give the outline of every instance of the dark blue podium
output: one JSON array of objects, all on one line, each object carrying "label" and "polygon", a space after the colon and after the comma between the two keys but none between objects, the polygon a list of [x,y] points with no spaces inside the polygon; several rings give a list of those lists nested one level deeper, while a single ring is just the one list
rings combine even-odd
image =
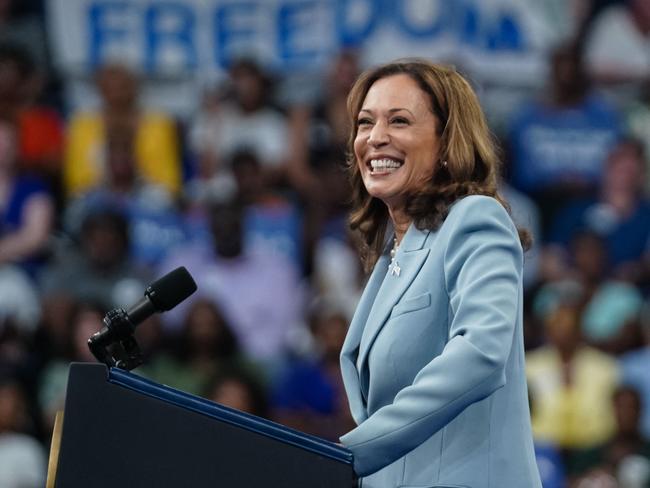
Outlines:
[{"label": "dark blue podium", "polygon": [[56,488],[161,487],[191,487],[348,488],[356,486],[351,452],[333,443],[156,383],[129,372],[99,364],[72,363],[70,371],[55,482]]}]

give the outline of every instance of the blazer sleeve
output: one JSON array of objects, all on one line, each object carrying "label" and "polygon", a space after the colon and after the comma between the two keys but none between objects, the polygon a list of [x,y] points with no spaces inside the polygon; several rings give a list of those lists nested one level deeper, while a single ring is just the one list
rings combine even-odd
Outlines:
[{"label": "blazer sleeve", "polygon": [[494,199],[481,196],[469,196],[454,205],[445,223],[450,230],[444,257],[444,267],[446,290],[449,300],[450,318],[448,342],[440,355],[432,359],[416,376],[412,384],[402,389],[396,396],[393,403],[380,408],[356,428],[342,437],[341,441],[354,455],[355,471],[361,476],[372,474],[403,456],[428,439],[452,420],[468,406],[487,397],[506,383],[505,368],[510,351],[518,315],[518,300],[520,295],[523,254],[516,229],[504,208]]}]

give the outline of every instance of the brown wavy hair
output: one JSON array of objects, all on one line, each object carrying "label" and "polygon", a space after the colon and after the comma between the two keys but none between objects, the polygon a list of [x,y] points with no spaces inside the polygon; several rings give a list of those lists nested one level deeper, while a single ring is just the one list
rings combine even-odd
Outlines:
[{"label": "brown wavy hair", "polygon": [[[369,195],[365,187],[354,153],[354,142],[357,135],[357,118],[369,89],[377,80],[399,74],[405,74],[412,78],[427,95],[430,101],[430,108],[437,121],[436,130],[439,141],[439,153],[435,163],[436,167],[432,177],[415,193],[407,196],[406,211],[418,228],[436,230],[444,221],[453,202],[467,195],[486,195],[496,199],[510,212],[507,202],[498,194],[497,187],[501,162],[498,155],[497,146],[489,130],[477,97],[467,80],[452,67],[418,59],[409,59],[392,62],[370,69],[361,74],[350,91],[347,102],[348,114],[352,128],[348,142],[347,163],[353,190],[350,227],[359,234],[362,257],[366,270],[370,270],[384,249],[389,216],[387,207],[382,201]],[[531,246],[531,236],[526,230],[520,229],[518,235],[525,250]]]}]

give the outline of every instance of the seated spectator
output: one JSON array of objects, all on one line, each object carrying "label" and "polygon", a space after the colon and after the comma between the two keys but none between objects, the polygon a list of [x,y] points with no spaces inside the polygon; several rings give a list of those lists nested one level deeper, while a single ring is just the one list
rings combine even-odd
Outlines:
[{"label": "seated spectator", "polygon": [[585,42],[585,53],[588,70],[599,82],[606,83],[639,82],[650,77],[650,59],[647,54],[650,50],[650,4],[645,0],[628,0],[624,2],[618,2],[602,12],[594,20]]},{"label": "seated spectator", "polygon": [[[612,401],[616,418],[616,431],[605,443],[592,449],[575,453],[571,458],[572,475],[592,475],[594,471],[607,473],[618,480],[621,486],[633,486],[644,487],[650,485],[650,440],[644,437],[640,431],[641,399],[638,392],[633,388],[626,386],[620,386],[614,393]],[[638,458],[645,461],[646,469],[641,479],[626,466],[632,458]],[[637,478],[630,485],[630,477]]]},{"label": "seated spectator", "polygon": [[149,276],[147,272],[134,266],[129,256],[129,242],[128,223],[121,213],[109,210],[103,210],[88,215],[83,221],[78,245],[64,246],[54,257],[52,261],[44,271],[40,281],[40,286],[43,294],[48,295],[55,291],[66,294],[78,301],[87,301],[103,304],[107,309],[127,306],[138,300],[149,281]]},{"label": "seated spectator", "polygon": [[643,187],[646,165],[642,143],[633,139],[624,139],[616,145],[607,158],[605,169],[598,196],[571,203],[559,212],[553,226],[548,241],[567,247],[572,236],[578,231],[588,230],[601,236],[606,246],[609,267],[607,273],[618,278],[640,283],[647,277],[648,271],[644,269],[646,256],[650,251],[647,247],[650,240],[650,200],[645,196]]},{"label": "seated spectator", "polygon": [[611,357],[584,344],[580,332],[580,308],[574,304],[563,302],[546,315],[544,323],[548,344],[526,354],[526,366],[529,388],[533,405],[532,428],[536,440],[552,443],[563,449],[579,449],[593,447],[603,442],[611,436],[614,430],[614,415],[611,404],[611,396],[617,384],[618,374],[616,361]]},{"label": "seated spectator", "polygon": [[302,295],[297,268],[284,255],[254,246],[244,240],[244,208],[238,201],[228,201],[212,206],[210,214],[212,241],[193,244],[171,254],[161,267],[161,274],[183,264],[193,276],[198,286],[198,292],[162,317],[169,330],[177,329],[182,323],[182,318],[192,302],[202,297],[212,301],[221,309],[239,341],[243,351],[250,359],[264,364],[268,373],[272,375],[275,368],[280,365],[291,343],[293,335],[301,328]]},{"label": "seated spectator", "polygon": [[642,406],[641,417],[641,430],[646,439],[650,439],[650,374],[648,373],[650,370],[650,303],[646,303],[642,313],[640,321],[644,339],[644,347],[629,352],[621,356],[619,360],[622,374],[622,382],[635,388],[640,394]]},{"label": "seated spectator", "polygon": [[604,159],[620,135],[621,129],[618,113],[603,99],[590,89],[589,79],[583,69],[581,56],[577,47],[570,45],[558,47],[552,56],[550,86],[547,99],[529,101],[512,120],[509,139],[512,159],[511,178],[514,186],[532,196],[539,205],[542,216],[543,231],[547,230],[554,213],[562,202],[576,194],[592,191],[601,179]]},{"label": "seated spectator", "polygon": [[147,363],[136,371],[156,381],[187,392],[198,395],[204,394],[210,380],[218,374],[229,368],[237,367],[244,369],[253,367],[247,364],[239,348],[237,340],[222,313],[213,302],[201,298],[190,306],[182,329],[179,334],[170,336],[168,351],[158,351]]},{"label": "seated spectator", "polygon": [[260,417],[269,418],[267,393],[256,377],[245,371],[234,369],[222,372],[214,377],[206,389],[204,396],[208,399],[227,407]]},{"label": "seated spectator", "polygon": [[9,44],[1,44],[0,49],[0,119],[8,122],[16,128],[17,157],[20,169],[37,175],[45,181],[58,196],[60,185],[61,162],[63,147],[63,121],[55,110],[37,102],[38,96],[42,89],[42,77],[29,53],[19,45]]},{"label": "seated spectator", "polygon": [[99,69],[96,80],[103,104],[100,110],[73,113],[68,128],[64,162],[64,181],[67,197],[76,197],[92,189],[105,185],[108,181],[107,161],[103,157],[108,135],[115,131],[133,133],[133,155],[137,170],[137,177],[144,182],[164,188],[170,195],[176,196],[180,190],[181,180],[181,167],[178,137],[175,122],[165,114],[144,109],[138,105],[138,90],[136,77],[130,70],[120,64],[107,64]]},{"label": "seated spectator", "polygon": [[51,196],[43,184],[39,179],[19,174],[17,169],[15,132],[12,127],[6,123],[0,122],[0,266],[10,263],[18,264],[34,277],[41,263],[40,259],[46,248],[54,220],[54,208]]},{"label": "seated spectator", "polygon": [[211,206],[234,198],[241,203],[244,214],[244,243],[245,247],[265,248],[267,252],[280,254],[291,262],[294,267],[302,266],[303,247],[302,224],[302,214],[298,207],[281,191],[272,187],[264,177],[258,158],[254,153],[245,150],[235,152],[229,166],[232,170],[233,186],[225,187],[205,195],[200,204],[186,208],[184,214],[184,222],[189,241],[201,244],[212,241],[209,215]]},{"label": "seated spectator", "polygon": [[130,129],[116,128],[107,131],[105,152],[106,170],[106,182],[104,186],[92,189],[71,201],[64,211],[64,229],[72,235],[78,235],[80,224],[89,213],[110,209],[118,210],[124,214],[129,224],[130,242],[130,255],[138,265],[152,268],[160,263],[168,251],[186,239],[186,231],[180,215],[173,204],[169,194],[163,187],[143,180],[138,176],[134,150],[134,134]]},{"label": "seated spectator", "polygon": [[11,378],[1,378],[0,383],[0,485],[4,488],[35,488],[45,486],[47,467],[46,453],[41,444],[30,433],[27,423],[25,394],[19,383]]},{"label": "seated spectator", "polygon": [[51,432],[54,425],[56,413],[64,409],[65,397],[70,363],[74,361],[89,362],[97,362],[90,351],[87,342],[92,335],[103,327],[103,318],[108,310],[99,305],[88,302],[78,302],[68,324],[66,349],[64,355],[54,357],[46,364],[41,373],[38,386],[38,399],[46,431]]},{"label": "seated spectator", "polygon": [[584,304],[581,325],[584,339],[590,344],[612,354],[619,354],[639,346],[641,341],[637,320],[642,306],[642,295],[637,287],[627,282],[610,278],[607,272],[607,254],[604,242],[600,236],[590,231],[581,231],[574,235],[570,248],[570,255],[563,264],[564,268],[564,275],[561,279],[546,284],[540,288],[534,299],[533,306],[537,313],[544,313],[571,293]]},{"label": "seated spectator", "polygon": [[245,242],[254,247],[259,248],[264,247],[285,256],[299,267],[302,266],[303,249],[302,222],[302,215],[293,203],[280,192],[268,185],[260,169],[260,162],[253,153],[246,151],[239,151],[233,156],[232,168],[236,183],[237,197],[245,206]]},{"label": "seated spectator", "polygon": [[332,440],[336,440],[355,424],[350,415],[342,383],[339,360],[340,352],[348,326],[348,318],[335,310],[329,310],[325,307],[317,307],[310,320],[311,331],[315,342],[315,357],[296,358],[289,363],[276,382],[272,399],[275,420],[298,430]]},{"label": "seated spectator", "polygon": [[271,184],[282,184],[286,179],[288,152],[287,118],[269,102],[271,87],[269,77],[256,63],[244,59],[233,62],[229,69],[229,85],[224,93],[217,91],[208,92],[190,131],[190,145],[196,156],[198,165],[197,180],[189,184],[192,194],[188,196],[190,200],[199,200],[210,187],[219,188],[220,184],[214,181],[232,179],[231,170],[228,163],[237,151],[246,150],[252,152],[260,162],[262,175]]}]

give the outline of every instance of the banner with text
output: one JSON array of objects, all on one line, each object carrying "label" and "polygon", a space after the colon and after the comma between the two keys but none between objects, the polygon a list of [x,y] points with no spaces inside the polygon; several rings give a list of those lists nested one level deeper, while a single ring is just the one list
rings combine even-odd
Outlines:
[{"label": "banner with text", "polygon": [[480,77],[496,81],[500,79],[535,81],[543,70],[548,49],[556,35],[551,24],[539,10],[542,2],[526,0],[51,0],[47,3],[49,28],[56,64],[65,73],[87,73],[106,60],[120,59],[149,74],[172,76],[222,71],[234,57],[251,55],[270,68],[284,72],[319,70],[339,50],[346,47],[359,47],[365,65],[405,56],[419,56],[460,63]]}]

